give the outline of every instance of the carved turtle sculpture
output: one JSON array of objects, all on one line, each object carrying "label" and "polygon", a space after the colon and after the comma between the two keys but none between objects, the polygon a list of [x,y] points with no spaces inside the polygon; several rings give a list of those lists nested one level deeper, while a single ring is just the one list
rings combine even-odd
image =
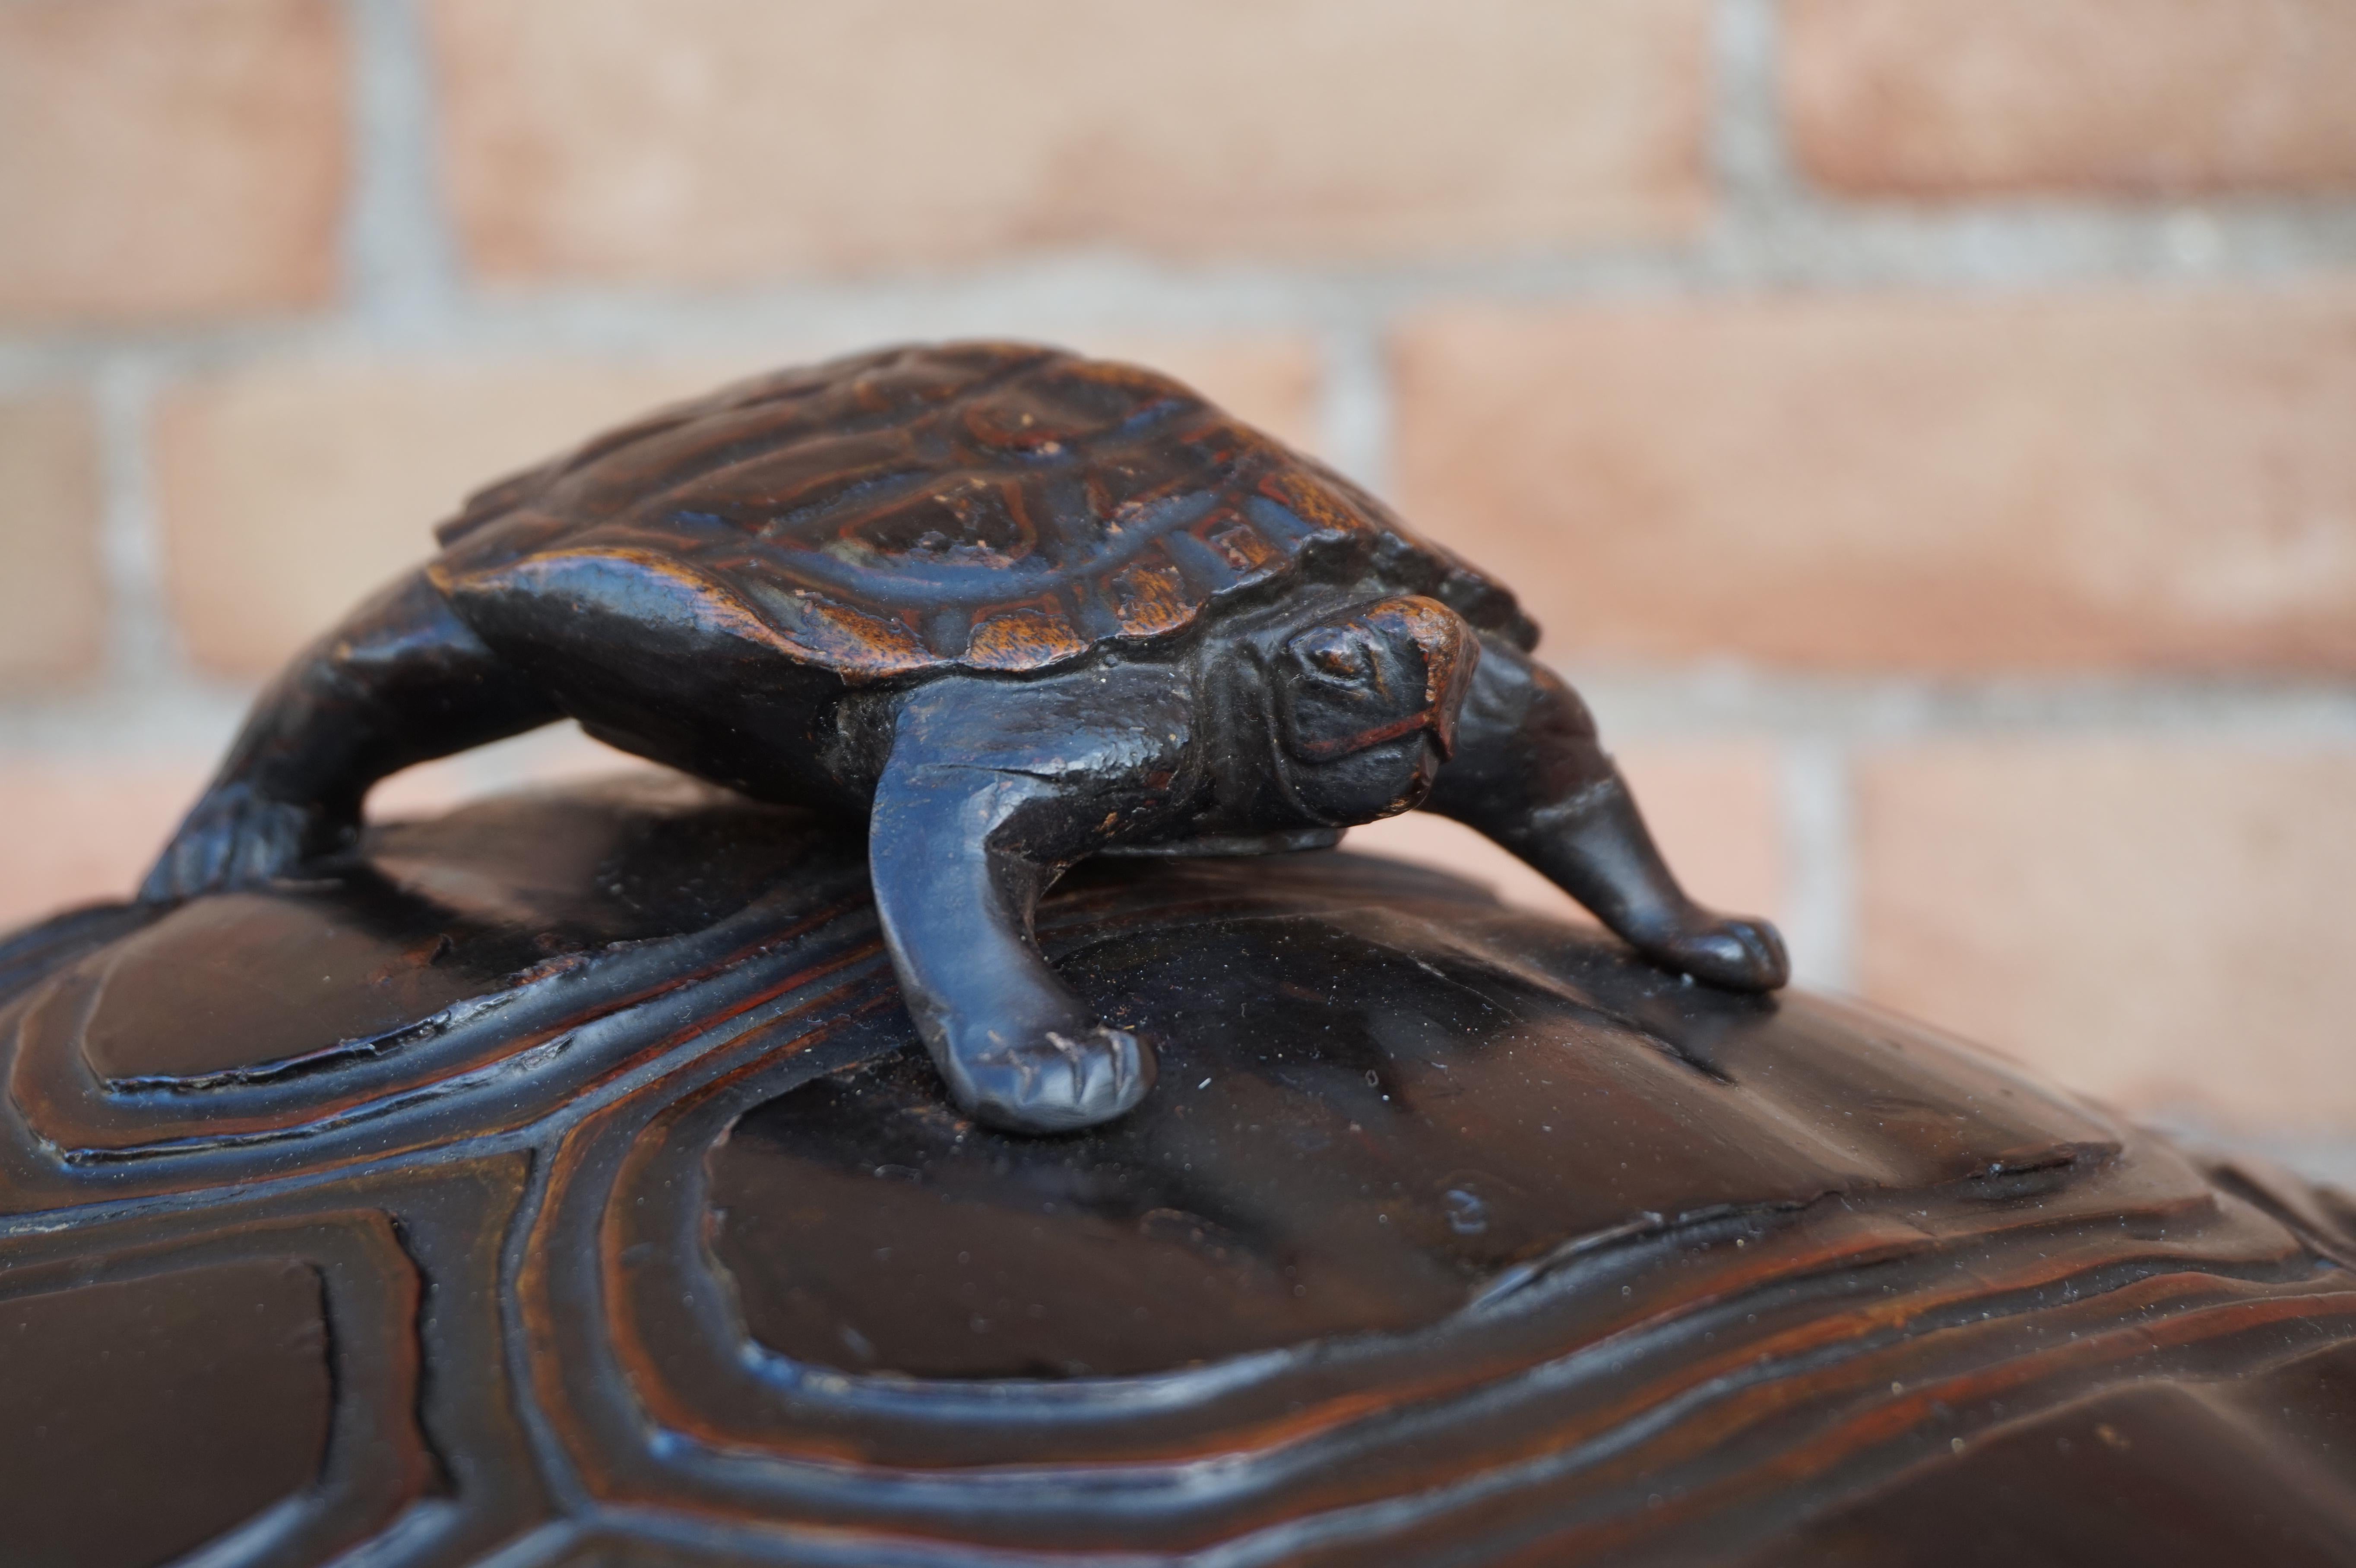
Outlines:
[{"label": "carved turtle sculpture", "polygon": [[1575,692],[1527,656],[1537,633],[1506,591],[1409,530],[1367,494],[1160,374],[1043,347],[984,343],[889,349],[757,379],[656,413],[480,493],[437,532],[444,553],[362,607],[296,661],[270,689],[143,889],[153,902],[265,881],[349,852],[369,786],[393,770],[568,717],[609,743],[761,799],[868,815],[873,888],[907,1005],[957,1104],[1001,1128],[1057,1132],[1106,1121],[1137,1104],[1156,1072],[1148,1039],[1097,1020],[1040,956],[1029,929],[1039,897],[1066,869],[1097,852],[1247,854],[1331,844],[1343,829],[1420,805],[1470,823],[1552,878],[1652,961],[1723,988],[1771,990],[1787,976],[1782,942],[1767,923],[1710,912],[1677,887]]}]

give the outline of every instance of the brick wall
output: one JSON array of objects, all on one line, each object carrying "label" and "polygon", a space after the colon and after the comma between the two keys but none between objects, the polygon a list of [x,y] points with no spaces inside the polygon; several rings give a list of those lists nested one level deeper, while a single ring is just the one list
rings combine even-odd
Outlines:
[{"label": "brick wall", "polygon": [[[366,588],[423,553],[428,525],[468,485],[639,407],[750,368],[885,339],[980,332],[1037,336],[1158,361],[1397,497],[1411,517],[1524,588],[1699,892],[1783,918],[1806,977],[1982,1037],[2123,1106],[2356,1172],[2356,1040],[2343,981],[2356,965],[2356,0],[1206,0],[1160,7],[1033,0],[0,0],[0,922],[125,887],[169,827],[260,677]],[[378,805],[419,809],[508,779],[604,763],[561,732],[403,776]],[[1488,873],[1517,899],[1559,898],[1444,824],[1409,818],[1365,838]]]}]

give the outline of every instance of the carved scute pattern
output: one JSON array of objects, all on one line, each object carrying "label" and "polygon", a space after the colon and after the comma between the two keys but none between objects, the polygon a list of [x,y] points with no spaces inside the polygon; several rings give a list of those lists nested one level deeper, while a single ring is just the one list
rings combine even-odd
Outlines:
[{"label": "carved scute pattern", "polygon": [[[2073,1476],[2153,1497],[2211,1455],[2219,1476],[2299,1475],[2356,1392],[2347,1203],[2275,1173],[2210,1169],[1913,1026],[1804,997],[1762,1001],[1680,986],[1591,934],[1515,913],[1451,879],[1345,855],[1090,864],[1047,902],[1040,938],[1064,976],[1110,1019],[1149,1010],[1166,1031],[1163,1091],[1116,1126],[1071,1139],[1015,1141],[958,1118],[922,1067],[865,900],[857,848],[809,819],[710,795],[602,790],[485,808],[378,837],[370,882],[284,891],[297,914],[359,924],[385,962],[472,965],[480,989],[393,991],[469,1012],[443,1027],[306,1039],[291,1016],[220,1040],[93,1032],[106,1007],[174,1014],[169,921],[102,912],[0,944],[0,1301],[258,1267],[316,1281],[335,1402],[317,1476],[216,1541],[216,1563],[441,1564],[1055,1563],[1807,1561],[1789,1542],[1932,1562],[1917,1521],[1953,1518],[1976,1486],[2036,1486],[2058,1531]],[[2270,1504],[2284,1562],[2346,1560],[2345,1492],[2305,1481]],[[742,866],[709,881],[717,842]]]},{"label": "carved scute pattern", "polygon": [[[258,1287],[291,1266],[313,1296],[309,1312],[290,1325],[318,1360],[315,1463],[250,1517],[219,1520],[241,1557],[252,1561],[316,1560],[378,1533],[439,1488],[438,1466],[412,1418],[422,1373],[416,1327],[423,1285],[385,1213],[361,1211],[249,1222],[209,1233],[141,1240],[111,1249],[96,1237],[69,1253],[55,1244],[8,1250],[8,1266],[0,1273],[0,1305],[50,1299],[70,1313],[84,1294],[91,1328],[103,1331],[111,1317],[102,1293],[136,1293],[128,1306],[152,1320],[188,1298],[220,1311],[219,1323],[192,1322],[172,1353],[197,1369],[277,1293]],[[273,1429],[315,1417],[292,1389],[284,1367],[249,1355],[243,1366],[260,1386],[220,1391],[224,1403],[202,1413],[198,1425],[206,1445],[246,1440],[266,1452],[305,1446],[302,1435]],[[115,1541],[72,1493],[20,1493],[39,1477],[18,1466],[0,1479],[0,1514],[37,1540],[73,1541],[72,1513],[83,1512],[81,1555],[56,1558],[91,1567]],[[123,1506],[155,1510],[194,1456],[123,1441],[119,1452],[83,1455],[93,1474],[104,1475],[111,1459]],[[82,1358],[94,1367],[126,1347],[58,1333],[55,1344],[18,1345],[15,1353]],[[170,1390],[155,1390],[122,1413],[132,1420],[165,1420]],[[137,1455],[171,1467],[146,1481],[121,1468]],[[240,1470],[276,1463],[250,1450],[230,1462]],[[284,1410],[252,1411],[241,1403],[276,1393]],[[142,1530],[120,1543],[123,1549],[153,1539]],[[211,1543],[200,1538],[172,1542],[180,1551]],[[51,1411],[51,1422],[66,1428],[66,1411]]]},{"label": "carved scute pattern", "polygon": [[544,640],[614,595],[665,613],[724,635],[727,642],[861,681],[897,679],[939,667],[1020,673],[1068,665],[1108,640],[1136,644],[1168,638],[1193,627],[1216,606],[1304,571],[1374,578],[1418,592],[1455,581],[1448,600],[1478,626],[1529,646],[1537,635],[1508,592],[1413,533],[1374,498],[1158,373],[1023,344],[894,348],[753,379],[591,441],[576,452],[484,491],[444,528],[433,581],[490,642]]},{"label": "carved scute pattern", "polygon": [[[168,1190],[304,1163],[382,1155],[467,1134],[521,1128],[726,1012],[803,982],[805,969],[873,956],[862,861],[809,817],[648,777],[584,793],[559,805],[494,803],[424,829],[398,827],[379,833],[375,863],[340,882],[198,901],[90,951],[70,950],[0,1007],[9,1112],[26,1136],[15,1147],[0,1137],[0,1174],[13,1162],[19,1188],[36,1192],[67,1171],[102,1175],[112,1191]],[[717,869],[681,875],[682,859],[718,855]],[[516,832],[519,810],[546,832]],[[800,940],[822,925],[836,941]]]}]

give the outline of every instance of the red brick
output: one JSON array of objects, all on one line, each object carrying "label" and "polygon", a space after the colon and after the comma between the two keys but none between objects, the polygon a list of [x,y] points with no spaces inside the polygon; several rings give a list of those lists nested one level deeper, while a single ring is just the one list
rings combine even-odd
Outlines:
[{"label": "red brick", "polygon": [[0,764],[0,821],[8,825],[0,837],[0,932],[72,905],[128,898],[210,771],[211,759],[187,756],[48,760],[17,758]]},{"label": "red brick", "polygon": [[488,277],[703,281],[949,263],[1029,251],[1114,247],[1182,258],[1437,255],[1690,233],[1702,213],[1706,0],[1463,0],[1443,7],[1347,0],[1206,0],[1177,10],[1076,0],[893,0],[853,7],[807,0],[436,0],[429,12],[444,84],[450,182],[468,255]]},{"label": "red brick", "polygon": [[89,406],[78,396],[37,394],[0,398],[0,688],[27,689],[89,676],[102,662],[107,603],[99,544],[101,495],[95,437]]},{"label": "red brick", "polygon": [[[211,773],[228,735],[214,748],[166,754],[23,756],[0,762],[0,933],[69,906],[129,897]],[[367,802],[370,819],[434,816],[484,794],[530,784],[551,784],[644,765],[589,740],[569,724],[407,771],[384,784]]]},{"label": "red brick", "polygon": [[469,800],[513,790],[553,786],[653,766],[589,738],[569,720],[467,752],[420,764],[381,782],[369,796],[365,806],[370,821],[435,816]]},{"label": "red brick", "polygon": [[1398,341],[1398,474],[1408,516],[1513,581],[1551,631],[1550,652],[1672,661],[1728,655],[1808,668],[1969,673],[2126,669],[2343,671],[2356,667],[2356,283],[2237,292],[2150,289],[2014,296],[1901,293],[1554,309],[1465,306],[1414,321]]},{"label": "red brick", "polygon": [[2343,0],[1794,0],[1785,7],[1785,107],[1800,164],[1815,178],[1854,194],[1954,195],[2013,191],[2192,192],[2237,188],[2347,188],[2356,181],[2356,8]]},{"label": "red brick", "polygon": [[[208,670],[248,676],[268,674],[366,592],[431,554],[430,529],[467,491],[663,401],[695,394],[774,361],[751,355],[732,359],[263,362],[181,386],[166,395],[159,412],[159,474],[170,593],[187,647]],[[1313,432],[1317,383],[1316,355],[1301,339],[1130,335],[1083,345],[1161,363],[1276,432],[1306,442]]]},{"label": "red brick", "polygon": [[355,362],[262,364],[174,389],[158,411],[158,468],[170,594],[189,652],[209,671],[252,676],[270,672],[369,591],[432,553],[431,526],[450,513],[466,492],[655,404],[699,391],[744,368],[601,362]]},{"label": "red brick", "polygon": [[1134,331],[1074,335],[1067,345],[1080,352],[1151,366],[1183,380],[1240,418],[1300,448],[1314,452],[1323,443],[1320,426],[1323,370],[1319,352],[1310,339],[1291,336],[1225,334],[1187,335]]},{"label": "red brick", "polygon": [[0,7],[0,315],[27,320],[130,320],[251,312],[318,304],[336,288],[337,231],[347,169],[345,42],[337,7],[321,0],[16,0]]},{"label": "red brick", "polygon": [[[1775,758],[1770,745],[1746,741],[1650,741],[1615,749],[1615,754],[1672,869],[1693,896],[1728,912],[1779,916],[1785,900]],[[1592,916],[1527,865],[1469,828],[1429,813],[1416,812],[1350,831],[1348,848],[1413,861],[1485,883],[1508,902],[1569,919],[1591,922]]]},{"label": "red brick", "polygon": [[2356,746],[2269,747],[2217,741],[2006,740],[1911,747],[1868,758],[1858,770],[1860,980],[1868,997],[2008,1051],[2072,1085],[2136,1112],[2190,1108],[2254,1128],[2348,1129],[2356,1125],[2356,1050],[2352,1051],[2346,985],[2356,973],[2356,925],[2348,919],[2348,889],[2356,883]]}]

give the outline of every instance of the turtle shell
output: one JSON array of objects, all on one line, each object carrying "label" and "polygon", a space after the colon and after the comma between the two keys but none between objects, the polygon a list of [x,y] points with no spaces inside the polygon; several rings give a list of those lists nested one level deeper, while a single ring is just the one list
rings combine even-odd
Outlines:
[{"label": "turtle shell", "polygon": [[1025,344],[973,343],[894,348],[760,377],[650,415],[480,492],[436,532],[446,551],[431,571],[461,606],[484,592],[508,599],[624,569],[691,595],[724,624],[790,658],[865,682],[947,669],[1025,673],[1067,664],[1108,645],[1143,645],[1183,636],[1226,604],[1268,596],[1305,575],[1439,597],[1481,629],[1530,646],[1537,634],[1505,590],[1404,527],[1386,507],[1337,475],[1224,412],[1179,382],[1150,370]]}]

